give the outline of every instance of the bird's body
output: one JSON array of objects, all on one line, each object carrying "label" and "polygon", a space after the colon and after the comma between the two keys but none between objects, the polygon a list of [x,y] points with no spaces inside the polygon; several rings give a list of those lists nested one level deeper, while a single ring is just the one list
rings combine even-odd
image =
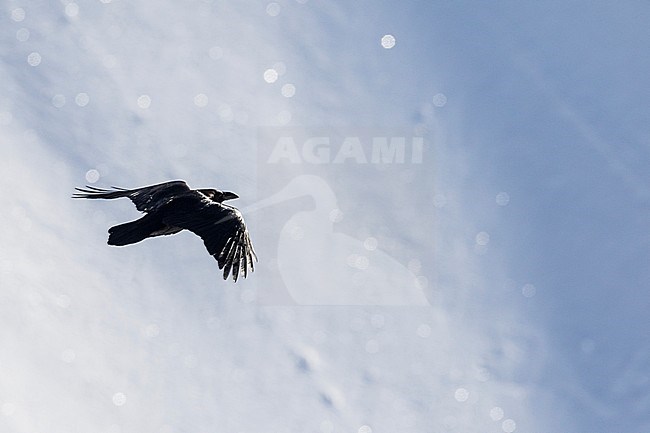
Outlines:
[{"label": "bird's body", "polygon": [[245,278],[250,270],[254,270],[253,262],[257,259],[241,213],[234,207],[224,204],[223,201],[238,198],[237,194],[211,189],[191,190],[184,181],[172,181],[130,190],[115,187],[111,190],[97,188],[89,186],[85,189],[77,188],[73,198],[108,199],[127,197],[135,204],[137,210],[146,214],[140,219],[115,226],[109,229],[108,245],[122,246],[139,242],[150,237],[174,234],[186,229],[193,232],[202,238],[209,253],[216,259],[225,279],[231,274],[235,282],[241,273]]}]

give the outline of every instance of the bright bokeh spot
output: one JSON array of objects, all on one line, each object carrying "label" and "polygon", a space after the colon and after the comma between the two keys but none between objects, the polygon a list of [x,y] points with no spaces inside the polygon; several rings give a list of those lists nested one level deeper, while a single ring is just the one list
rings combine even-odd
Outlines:
[{"label": "bright bokeh spot", "polygon": [[368,268],[369,266],[369,260],[366,256],[360,255],[358,257],[357,255],[355,262],[355,266],[357,269],[364,270]]},{"label": "bright bokeh spot", "polygon": [[52,105],[57,108],[60,108],[64,106],[66,102],[66,99],[64,95],[61,94],[57,94],[52,97]]},{"label": "bright bokeh spot", "polygon": [[75,17],[78,15],[79,11],[79,6],[75,3],[73,2],[66,5],[65,10],[66,15],[70,17]]},{"label": "bright bokeh spot", "polygon": [[419,337],[424,338],[428,338],[431,334],[432,329],[431,328],[428,324],[420,324],[418,327],[416,332]]},{"label": "bright bokeh spot", "polygon": [[115,406],[123,406],[126,402],[126,396],[123,392],[118,392],[113,395],[112,400]]},{"label": "bright bokeh spot", "polygon": [[84,92],[77,94],[75,98],[75,102],[78,106],[83,107],[84,107],[88,104],[90,99],[88,94]]},{"label": "bright bokeh spot", "polygon": [[496,203],[500,206],[505,206],[509,203],[510,199],[509,194],[505,192],[499,192],[496,197]]},{"label": "bright bokeh spot", "polygon": [[270,68],[266,70],[265,71],[263,75],[264,79],[267,83],[273,83],[277,81],[279,75],[278,72],[274,69]]},{"label": "bright bokeh spot", "polygon": [[202,93],[198,94],[194,97],[194,104],[198,107],[202,107],[200,108],[207,106],[209,101],[208,96]]},{"label": "bright bokeh spot", "polygon": [[533,284],[527,283],[529,284],[525,284],[522,288],[522,294],[524,297],[531,298],[535,296],[536,292],[536,288]]},{"label": "bright bokeh spot", "polygon": [[339,222],[343,220],[343,212],[339,209],[333,209],[329,214],[329,220],[334,223]]},{"label": "bright bokeh spot", "polygon": [[289,98],[294,97],[295,93],[296,90],[294,85],[290,83],[289,83],[282,85],[281,92],[282,96]]},{"label": "bright bokeh spot", "polygon": [[433,104],[437,107],[443,107],[447,102],[447,97],[443,93],[439,93],[435,95],[434,95],[432,100]]},{"label": "bright bokeh spot", "polygon": [[28,55],[27,60],[28,64],[32,66],[37,66],[41,63],[42,59],[41,55],[37,52],[33,52]]},{"label": "bright bokeh spot", "polygon": [[160,333],[160,329],[158,325],[154,324],[150,324],[145,327],[145,328],[143,332],[146,338],[153,338],[157,337]]},{"label": "bright bokeh spot", "polygon": [[96,183],[99,179],[100,178],[100,174],[98,170],[95,169],[91,169],[86,172],[85,177],[87,182],[92,183]]},{"label": "bright bokeh spot", "polygon": [[274,2],[272,2],[267,5],[266,10],[267,14],[274,17],[279,15],[280,13],[281,7],[278,3]]},{"label": "bright bokeh spot", "polygon": [[459,402],[464,402],[468,400],[469,396],[469,392],[467,389],[463,388],[458,388],[455,392],[454,394],[454,398]]},{"label": "bright bokeh spot", "polygon": [[422,266],[421,262],[419,259],[415,258],[410,260],[409,261],[407,265],[407,266],[410,271],[416,274],[420,273]]},{"label": "bright bokeh spot", "polygon": [[498,421],[502,419],[504,415],[504,410],[500,407],[495,407],[491,409],[489,414],[492,420],[494,421]]},{"label": "bright bokeh spot", "polygon": [[30,34],[29,30],[25,28],[22,28],[16,31],[16,39],[21,42],[24,42],[28,40],[30,36]]},{"label": "bright bokeh spot", "polygon": [[516,424],[514,420],[510,419],[507,419],[503,421],[502,426],[503,431],[507,433],[511,433],[515,431],[516,427]]},{"label": "bright bokeh spot", "polygon": [[376,238],[372,237],[368,237],[364,242],[364,248],[369,251],[373,251],[377,248],[378,244],[378,242]]},{"label": "bright bokeh spot", "polygon": [[349,266],[360,270],[364,270],[368,268],[369,264],[369,259],[365,256],[357,254],[351,254],[347,257],[346,262]]},{"label": "bright bokeh spot", "polygon": [[385,34],[381,39],[381,43],[382,47],[386,49],[390,49],[394,47],[396,42],[395,38],[394,36],[390,34]]},{"label": "bright bokeh spot", "polygon": [[16,22],[20,22],[24,20],[25,18],[25,10],[22,8],[16,8],[12,10],[11,15],[11,19]]},{"label": "bright bokeh spot", "polygon": [[490,237],[488,233],[486,232],[479,232],[476,236],[476,244],[481,245],[486,245],[490,242]]},{"label": "bright bokeh spot", "polygon": [[137,106],[143,109],[147,109],[150,107],[151,103],[151,99],[149,95],[143,94],[137,98]]},{"label": "bright bokeh spot", "polygon": [[225,103],[220,103],[217,108],[217,112],[219,116],[221,121],[225,123],[229,123],[233,121],[234,117],[234,114],[231,106]]}]

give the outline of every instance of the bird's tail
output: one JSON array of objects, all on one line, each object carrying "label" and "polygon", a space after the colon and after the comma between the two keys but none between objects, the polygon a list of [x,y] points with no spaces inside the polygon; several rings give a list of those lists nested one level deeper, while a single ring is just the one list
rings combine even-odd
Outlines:
[{"label": "bird's tail", "polygon": [[159,218],[156,218],[151,215],[145,215],[145,216],[137,220],[115,226],[109,229],[108,245],[122,246],[137,243],[151,236],[155,236],[154,233],[165,227],[161,222]]}]

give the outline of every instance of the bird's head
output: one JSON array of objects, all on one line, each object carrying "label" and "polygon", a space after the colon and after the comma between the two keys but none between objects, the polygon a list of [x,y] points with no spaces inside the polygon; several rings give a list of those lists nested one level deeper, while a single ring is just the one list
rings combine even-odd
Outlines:
[{"label": "bird's head", "polygon": [[199,189],[198,191],[205,195],[213,201],[220,203],[227,200],[237,199],[239,196],[233,192],[216,190],[217,189]]}]

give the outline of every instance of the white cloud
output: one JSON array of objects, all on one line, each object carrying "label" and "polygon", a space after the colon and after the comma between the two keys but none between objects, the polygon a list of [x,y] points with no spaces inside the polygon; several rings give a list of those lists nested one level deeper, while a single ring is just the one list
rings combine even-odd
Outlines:
[{"label": "white cloud", "polygon": [[[12,431],[158,431],[166,429],[242,431],[322,430],[427,431],[434,429],[523,431],[567,424],[558,399],[544,382],[549,366],[559,358],[546,332],[521,306],[550,292],[536,281],[509,281],[513,265],[503,238],[502,215],[522,203],[514,190],[474,175],[486,166],[463,140],[480,132],[465,132],[461,98],[448,78],[417,74],[424,61],[414,47],[421,41],[410,31],[399,31],[399,49],[386,52],[377,42],[378,24],[352,25],[345,16],[358,16],[356,6],[282,4],[282,9],[243,1],[236,6],[204,2],[195,9],[164,1],[154,10],[148,2],[107,2],[86,6],[76,18],[62,25],[55,10],[14,10],[6,32],[14,39],[19,26],[30,24],[28,40],[7,46],[10,60],[0,65],[5,93],[0,98],[3,223],[0,227],[1,339],[0,366],[11,373],[0,382],[0,426]],[[370,268],[374,251],[417,279],[430,307],[323,306],[297,307],[275,279],[278,264],[261,255],[257,272],[235,286],[221,281],[216,266],[197,237],[187,233],[118,249],[106,246],[106,228],[138,215],[129,202],[89,202],[69,200],[73,188],[87,181],[129,187],[182,177],[195,187],[213,186],[238,192],[258,250],[277,253],[282,224],[314,204],[304,194],[278,208],[254,209],[257,193],[286,186],[284,167],[261,167],[254,154],[267,143],[257,142],[261,125],[294,124],[298,135],[316,122],[334,134],[361,125],[420,131],[435,147],[426,170],[380,171],[375,184],[354,164],[304,169],[305,174],[326,176],[341,208],[326,210],[337,232],[360,245],[349,272]],[[289,248],[281,265],[286,273],[304,257]],[[319,293],[330,293],[326,267],[317,281]],[[30,53],[40,53],[37,69],[24,61]],[[554,384],[572,373],[553,369]],[[263,222],[272,211],[287,218]],[[324,258],[333,250],[319,243]],[[411,87],[436,80],[428,89]],[[43,38],[43,34],[56,31],[57,38]],[[394,62],[396,54],[411,63]],[[282,305],[268,306],[271,297]],[[291,17],[289,27],[277,27]]]}]

